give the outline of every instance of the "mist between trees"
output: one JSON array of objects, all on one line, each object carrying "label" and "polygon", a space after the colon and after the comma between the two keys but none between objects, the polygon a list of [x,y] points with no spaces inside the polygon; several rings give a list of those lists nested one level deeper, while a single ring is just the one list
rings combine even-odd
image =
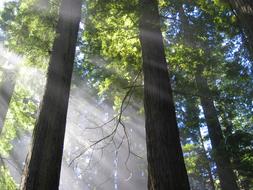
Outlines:
[{"label": "mist between trees", "polygon": [[249,190],[253,190],[253,116],[253,89],[252,38],[253,2],[246,0],[126,0],[10,0],[0,4],[0,179],[0,189],[7,190],[21,189],[26,190],[85,190],[111,189],[128,190]]}]

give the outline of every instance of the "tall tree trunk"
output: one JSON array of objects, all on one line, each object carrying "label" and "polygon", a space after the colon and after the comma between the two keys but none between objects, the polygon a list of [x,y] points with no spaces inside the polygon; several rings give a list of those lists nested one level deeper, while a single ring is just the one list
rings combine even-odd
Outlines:
[{"label": "tall tree trunk", "polygon": [[179,138],[179,133],[176,120],[175,110],[169,78],[163,43],[162,34],[161,34],[157,0],[141,0],[140,3],[140,39],[142,51],[144,80],[144,100],[145,116],[146,138],[147,148],[148,170],[149,175],[148,180],[148,186],[149,190],[186,190],[190,189],[186,170]]},{"label": "tall tree trunk", "polygon": [[215,190],[214,182],[210,164],[210,160],[209,160],[207,152],[205,149],[204,143],[204,139],[202,137],[200,129],[200,122],[199,117],[200,111],[198,107],[198,105],[197,98],[195,97],[192,98],[186,97],[186,106],[185,104],[186,109],[185,122],[185,126],[192,132],[190,132],[192,139],[193,142],[199,144],[200,144],[200,153],[207,164],[203,165],[203,166],[206,170],[207,171],[209,180],[210,180],[209,185],[212,190]]},{"label": "tall tree trunk", "polygon": [[203,77],[202,72],[203,74],[203,68],[204,67],[200,66],[197,71],[196,74],[196,84],[200,95],[201,104],[203,109],[206,122],[212,147],[214,154],[214,159],[217,167],[217,171],[220,181],[221,189],[224,190],[238,190],[238,187],[236,182],[236,178],[231,166],[231,162],[227,152],[226,149],[224,139],[221,128],[218,118],[217,112],[212,99],[210,96],[211,93],[208,86],[207,80]]},{"label": "tall tree trunk", "polygon": [[3,79],[0,85],[0,134],[1,134],[4,124],[8,110],[11,99],[14,91],[15,85],[16,80],[15,71],[3,70],[3,74],[2,79]]},{"label": "tall tree trunk", "polygon": [[208,176],[210,180],[210,183],[209,184],[212,190],[216,190],[215,189],[214,181],[211,169],[211,167],[208,156],[207,155],[207,151],[205,149],[204,143],[204,139],[202,137],[201,132],[199,127],[199,133],[200,141],[203,152],[203,156],[207,162],[208,164],[207,166],[206,164],[206,169],[208,173]]},{"label": "tall tree trunk", "polygon": [[22,190],[57,190],[59,185],[59,181],[63,148],[66,119],[71,79],[72,74],[76,43],[80,20],[81,0],[62,0],[60,8],[59,18],[57,28],[58,35],[54,42],[48,70],[46,89],[41,107],[40,114],[34,129],[32,149],[27,158],[27,162],[24,171],[21,187]]}]

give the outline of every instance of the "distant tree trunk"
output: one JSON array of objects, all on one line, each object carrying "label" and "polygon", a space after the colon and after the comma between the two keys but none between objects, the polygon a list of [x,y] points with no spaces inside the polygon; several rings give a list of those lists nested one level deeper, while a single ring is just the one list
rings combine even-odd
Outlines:
[{"label": "distant tree trunk", "polygon": [[175,110],[169,78],[163,43],[162,34],[161,34],[157,0],[140,0],[140,39],[142,51],[144,80],[144,100],[145,116],[146,138],[147,148],[148,170],[149,175],[148,180],[148,190],[189,190],[189,184],[181,147],[176,119]]},{"label": "distant tree trunk", "polygon": [[208,156],[207,156],[208,154],[206,153],[208,153],[205,149],[204,143],[204,139],[202,137],[201,132],[199,127],[199,134],[201,145],[203,151],[203,155],[206,160],[207,160],[208,164],[207,166],[206,164],[206,169],[208,173],[208,175],[210,182],[209,184],[212,190],[215,190],[215,186],[214,183],[215,185],[214,181],[211,168]]},{"label": "distant tree trunk", "polygon": [[34,129],[32,149],[27,158],[27,162],[24,171],[21,187],[22,190],[57,190],[59,185],[59,181],[63,148],[66,119],[71,80],[75,53],[75,48],[80,20],[81,0],[62,0],[60,8],[59,18],[57,28],[58,35],[54,42],[48,70],[47,81],[46,88],[41,107],[40,114]]},{"label": "distant tree trunk", "polygon": [[208,86],[207,80],[203,77],[202,72],[203,74],[203,67],[199,67],[197,70],[196,75],[196,82],[197,86],[200,96],[201,103],[204,113],[205,118],[207,125],[208,130],[214,155],[214,159],[217,167],[217,172],[220,180],[221,188],[223,190],[238,190],[238,187],[236,182],[236,178],[231,166],[231,162],[227,152],[226,149],[224,139],[219,121],[218,119],[217,112],[212,99],[210,96],[211,93]]},{"label": "distant tree trunk", "polygon": [[246,44],[251,52],[251,55],[253,55],[253,23],[252,25],[253,17],[253,1],[251,0],[224,0],[224,1],[229,3],[230,6],[234,12],[237,17],[239,21],[240,26],[245,34],[246,36]]},{"label": "distant tree trunk", "polygon": [[206,162],[208,164],[203,165],[203,168],[205,168],[208,174],[208,177],[210,181],[209,184],[212,190],[215,190],[214,182],[210,164],[210,159],[208,158],[208,154],[206,150],[205,151],[204,140],[202,137],[200,129],[200,122],[199,117],[200,111],[198,107],[198,105],[197,98],[195,97],[192,98],[186,97],[186,106],[185,104],[186,109],[185,122],[185,126],[191,131],[190,134],[191,137],[193,142],[196,143],[200,144],[200,153]]},{"label": "distant tree trunk", "polygon": [[0,134],[1,134],[4,124],[8,110],[11,99],[14,91],[16,79],[15,75],[15,71],[3,70],[3,74],[2,79],[3,79],[0,85]]}]

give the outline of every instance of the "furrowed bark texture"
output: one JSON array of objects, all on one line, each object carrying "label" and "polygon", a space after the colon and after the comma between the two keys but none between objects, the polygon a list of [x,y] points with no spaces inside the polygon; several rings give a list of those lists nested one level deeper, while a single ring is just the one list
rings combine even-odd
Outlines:
[{"label": "furrowed bark texture", "polygon": [[236,182],[236,178],[231,166],[231,162],[225,147],[225,143],[220,124],[218,118],[217,112],[212,99],[210,96],[211,93],[209,89],[207,81],[202,75],[203,70],[201,69],[197,72],[196,77],[196,82],[198,90],[200,95],[201,105],[203,109],[206,122],[211,143],[213,152],[214,152],[214,159],[217,167],[217,171],[220,181],[221,189],[224,190],[239,190],[239,189]]},{"label": "furrowed bark texture", "polygon": [[3,77],[2,75],[3,80],[0,85],[0,134],[1,134],[4,124],[8,110],[9,106],[14,90],[16,81],[15,72],[13,71],[4,70],[3,73]]},{"label": "furrowed bark texture", "polygon": [[59,181],[64,139],[66,120],[70,87],[75,53],[75,48],[78,32],[81,12],[81,0],[62,0],[60,8],[60,13],[57,28],[58,35],[54,42],[48,70],[47,81],[46,88],[41,107],[41,111],[34,130],[32,149],[27,158],[27,163],[25,168],[21,186],[21,190],[57,190],[59,185]]},{"label": "furrowed bark texture", "polygon": [[162,36],[160,28],[160,22],[158,10],[158,5],[156,0],[141,0],[140,3],[141,14],[140,21],[140,39],[142,50],[144,81],[144,97],[145,119],[147,149],[148,169],[149,174],[148,185],[149,190],[186,190],[190,189],[179,137],[179,133],[176,120],[175,110],[169,78],[165,56]]}]

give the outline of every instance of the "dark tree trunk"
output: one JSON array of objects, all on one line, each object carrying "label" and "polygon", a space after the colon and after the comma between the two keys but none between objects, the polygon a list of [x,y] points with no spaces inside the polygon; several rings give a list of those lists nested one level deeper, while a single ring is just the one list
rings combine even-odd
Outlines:
[{"label": "dark tree trunk", "polygon": [[230,6],[233,10],[239,21],[240,26],[245,34],[246,36],[246,42],[248,47],[251,54],[252,56],[253,54],[253,23],[252,25],[253,19],[253,1],[251,0],[223,0],[227,2],[228,2]]},{"label": "dark tree trunk", "polygon": [[156,0],[140,0],[140,10],[141,14],[140,19],[140,39],[142,51],[144,80],[144,100],[145,116],[146,138],[147,148],[148,170],[149,175],[148,182],[148,186],[149,190],[186,190],[190,189],[182,152],[176,120],[175,110],[169,78],[163,43],[160,27],[160,23],[158,9],[158,5]]},{"label": "dark tree trunk", "polygon": [[203,109],[206,122],[212,147],[215,162],[217,167],[217,171],[220,181],[221,189],[224,190],[238,190],[238,187],[236,182],[236,178],[231,166],[231,162],[227,152],[226,149],[224,139],[221,128],[218,118],[217,112],[212,99],[210,96],[211,93],[208,86],[207,80],[202,76],[203,68],[199,67],[196,74],[196,81],[197,87],[200,95],[201,104]]},{"label": "dark tree trunk", "polygon": [[13,71],[4,70],[3,73],[3,77],[2,75],[3,80],[0,85],[0,134],[1,134],[4,124],[8,110],[11,99],[14,91],[16,79],[15,72]]},{"label": "dark tree trunk", "polygon": [[56,190],[58,189],[62,157],[67,110],[73,65],[75,52],[75,48],[80,20],[81,0],[62,0],[60,8],[60,13],[57,28],[58,35],[54,42],[48,70],[46,89],[41,107],[40,114],[34,129],[32,149],[27,158],[27,161],[21,186],[21,190]]}]

